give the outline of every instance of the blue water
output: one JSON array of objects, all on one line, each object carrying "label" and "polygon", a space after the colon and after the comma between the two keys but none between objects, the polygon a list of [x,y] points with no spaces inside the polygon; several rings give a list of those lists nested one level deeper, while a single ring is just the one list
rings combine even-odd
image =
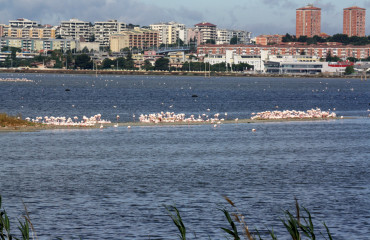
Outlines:
[{"label": "blue water", "polygon": [[[220,207],[228,207],[223,195],[227,196],[234,201],[251,229],[273,228],[281,240],[287,237],[280,220],[285,209],[294,210],[294,198],[311,211],[319,231],[323,231],[322,222],[326,221],[335,239],[370,239],[370,121],[369,117],[370,83],[358,79],[250,78],[155,77],[137,76],[100,76],[0,74],[0,78],[11,77],[26,77],[35,83],[0,83],[0,111],[25,117],[48,116],[89,116],[101,113],[103,118],[115,121],[115,116],[120,114],[120,121],[133,121],[132,115],[169,111],[190,114],[228,113],[228,118],[249,118],[252,112],[289,109],[304,110],[319,107],[323,110],[334,109],[338,115],[355,118],[328,121],[240,124],[226,124],[214,129],[212,125],[116,128],[81,130],[54,130],[26,133],[0,133],[0,193],[3,197],[3,205],[12,217],[20,218],[23,213],[22,199],[26,204],[39,239],[79,239],[177,239],[177,230],[162,205],[175,204],[179,208],[191,239],[226,239],[220,227],[229,227]],[[191,98],[194,93],[199,98]]]}]

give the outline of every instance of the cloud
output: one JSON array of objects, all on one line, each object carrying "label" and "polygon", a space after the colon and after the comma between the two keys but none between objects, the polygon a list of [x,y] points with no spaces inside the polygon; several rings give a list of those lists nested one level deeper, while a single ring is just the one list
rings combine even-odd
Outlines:
[{"label": "cloud", "polygon": [[289,0],[262,0],[262,3],[270,7],[277,8],[282,8],[295,9],[299,7],[300,5],[297,3],[293,1]]},{"label": "cloud", "polygon": [[0,22],[4,23],[8,23],[9,20],[19,18],[26,18],[44,23],[58,25],[60,21],[67,20],[71,18],[77,18],[81,20],[94,22],[97,21],[104,21],[110,19],[114,19],[137,24],[146,24],[158,21],[170,19],[173,15],[173,13],[183,18],[199,18],[200,14],[194,11],[194,13],[188,9],[184,11],[176,10],[172,12],[165,8],[161,8],[152,4],[136,0],[83,0],[51,0],[47,1],[41,0],[2,0],[1,8],[4,9],[1,11]]},{"label": "cloud", "polygon": [[336,5],[335,5],[331,3],[324,3],[321,1],[316,0],[315,2],[315,6],[319,7],[323,10],[321,11],[328,12],[333,12],[337,11],[336,9]]}]

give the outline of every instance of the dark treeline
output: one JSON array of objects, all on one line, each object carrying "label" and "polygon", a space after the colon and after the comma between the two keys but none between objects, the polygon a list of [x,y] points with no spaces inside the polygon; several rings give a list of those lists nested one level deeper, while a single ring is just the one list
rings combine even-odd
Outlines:
[{"label": "dark treeline", "polygon": [[350,44],[355,45],[365,45],[370,44],[370,36],[364,37],[353,36],[351,37],[345,34],[336,34],[332,36],[326,37],[328,38],[323,38],[319,36],[315,35],[314,37],[310,38],[306,36],[301,36],[298,38],[295,36],[287,33],[282,39],[283,42],[300,42],[309,44],[313,44],[329,42],[337,42],[342,43],[346,45]]}]

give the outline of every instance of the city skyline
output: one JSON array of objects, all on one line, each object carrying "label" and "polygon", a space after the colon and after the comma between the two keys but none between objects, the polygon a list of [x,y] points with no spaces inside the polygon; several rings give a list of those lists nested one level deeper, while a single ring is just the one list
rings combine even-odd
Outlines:
[{"label": "city skyline", "polygon": [[[370,0],[363,1],[357,0],[353,1],[343,0],[332,1],[326,0],[316,1],[296,0],[251,0],[244,2],[233,0],[226,1],[208,0],[199,1],[191,0],[181,2],[168,0],[158,0],[154,2],[147,0],[82,0],[77,2],[72,0],[60,1],[52,0],[47,2],[40,0],[0,0],[0,23],[7,24],[9,20],[20,18],[26,18],[37,21],[42,24],[59,25],[61,21],[77,18],[81,20],[93,22],[114,19],[128,23],[138,24],[143,26],[159,22],[175,21],[184,24],[188,27],[192,27],[197,23],[205,21],[215,24],[218,28],[239,29],[252,32],[255,37],[261,34],[295,34],[295,19],[296,9],[311,3],[322,9],[322,24],[321,31],[328,34],[343,33],[343,9],[355,5],[364,8],[370,8]],[[365,35],[370,35],[370,28],[366,27]],[[370,16],[366,16],[366,22],[370,21]]]}]

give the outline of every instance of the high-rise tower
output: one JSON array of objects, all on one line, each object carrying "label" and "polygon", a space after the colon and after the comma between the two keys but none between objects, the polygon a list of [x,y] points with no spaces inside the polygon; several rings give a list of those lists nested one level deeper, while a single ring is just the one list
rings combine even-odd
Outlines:
[{"label": "high-rise tower", "polygon": [[312,37],[321,33],[321,8],[314,7],[312,4],[307,5],[307,6],[300,8],[296,10],[296,36],[298,39],[301,35],[302,36]]},{"label": "high-rise tower", "polygon": [[345,34],[349,36],[349,37],[354,36],[364,37],[365,35],[365,19],[366,9],[355,6],[347,8],[346,7],[343,11],[343,34]]}]

